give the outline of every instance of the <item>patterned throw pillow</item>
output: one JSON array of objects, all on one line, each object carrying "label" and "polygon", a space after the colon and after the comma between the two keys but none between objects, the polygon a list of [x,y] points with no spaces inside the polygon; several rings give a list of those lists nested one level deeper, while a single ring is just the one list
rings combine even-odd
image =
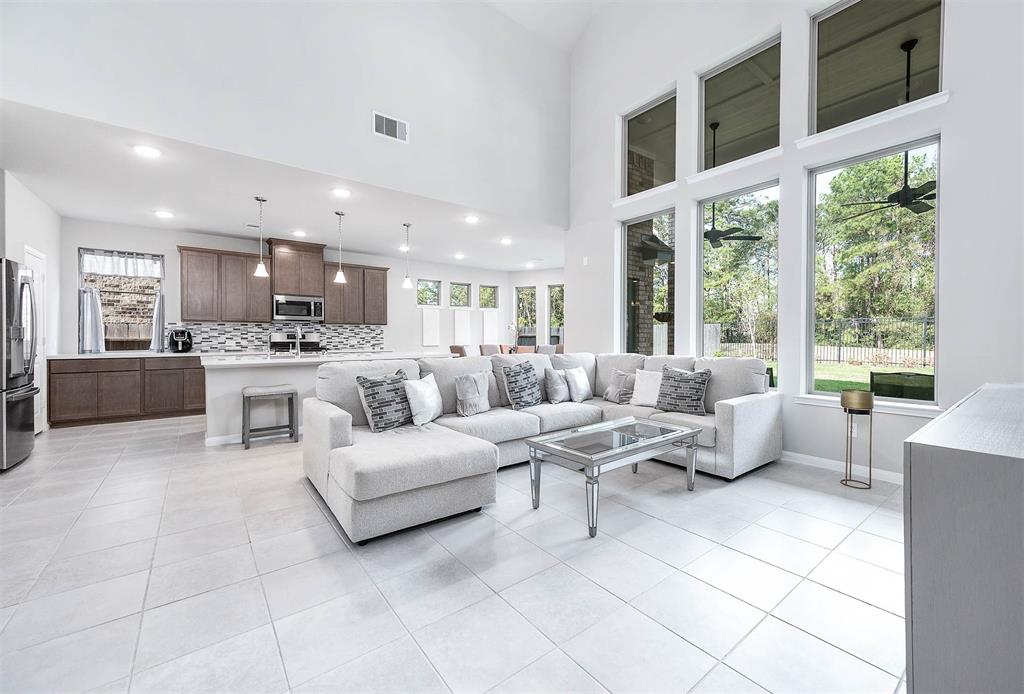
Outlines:
[{"label": "patterned throw pillow", "polygon": [[521,362],[512,366],[503,367],[504,378],[507,391],[507,396],[513,408],[517,410],[541,404],[541,392],[535,369],[529,362]]},{"label": "patterned throw pillow", "polygon": [[545,387],[549,402],[555,404],[570,400],[570,390],[569,385],[566,379],[566,371],[549,368],[545,368]]},{"label": "patterned throw pillow", "polygon": [[357,390],[371,430],[376,433],[395,428],[413,422],[411,409],[404,385],[406,378],[405,373],[400,369],[394,375],[370,378],[363,376],[356,376]]},{"label": "patterned throw pillow", "polygon": [[470,416],[488,411],[490,407],[488,395],[488,378],[491,374],[487,372],[480,372],[460,375],[455,378],[455,384],[457,400],[457,413],[461,416]]},{"label": "patterned throw pillow", "polygon": [[704,399],[706,389],[711,376],[711,371],[707,369],[693,372],[669,366],[664,366],[657,402],[657,408],[667,412],[678,412],[702,416],[706,415]]},{"label": "patterned throw pillow", "polygon": [[636,378],[635,373],[629,373],[618,370],[615,370],[608,386],[603,393],[603,398],[607,401],[619,404],[629,404],[633,394]]}]

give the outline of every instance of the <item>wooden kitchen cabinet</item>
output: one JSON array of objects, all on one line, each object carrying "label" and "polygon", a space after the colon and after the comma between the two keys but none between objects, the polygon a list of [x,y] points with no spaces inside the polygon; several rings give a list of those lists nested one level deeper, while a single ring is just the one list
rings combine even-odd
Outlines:
[{"label": "wooden kitchen cabinet", "polygon": [[205,369],[200,368],[196,369],[183,369],[183,409],[188,410],[205,410]]},{"label": "wooden kitchen cabinet", "polygon": [[388,297],[387,280],[387,268],[366,267],[364,271],[364,310],[363,323],[371,325],[386,325],[388,321],[387,301]]},{"label": "wooden kitchen cabinet", "polygon": [[145,410],[146,414],[177,412],[184,410],[183,403],[183,374],[181,369],[167,369],[169,370],[145,371],[144,398]]},{"label": "wooden kitchen cabinet", "polygon": [[96,373],[56,373],[50,372],[48,379],[49,396],[48,401],[48,416],[51,424],[80,420],[89,420],[97,417],[97,406],[98,398]]},{"label": "wooden kitchen cabinet", "polygon": [[192,249],[181,249],[180,254],[181,317],[182,321],[215,321],[219,319],[221,306],[219,274],[220,266],[220,254],[215,251]]},{"label": "wooden kitchen cabinet", "polygon": [[97,372],[97,405],[96,416],[100,418],[136,415],[141,414],[141,377],[139,371],[124,371],[120,372]]},{"label": "wooden kitchen cabinet", "polygon": [[337,263],[325,263],[324,275],[325,283],[325,322],[339,324],[387,324],[387,268],[382,268],[358,265],[342,265],[347,280],[346,284],[334,284],[333,279],[338,267]]},{"label": "wooden kitchen cabinet", "polygon": [[323,252],[324,246],[320,244],[305,243],[282,239],[271,238],[267,240],[274,266],[274,271],[271,275],[272,294],[307,296],[324,296],[325,289]]}]

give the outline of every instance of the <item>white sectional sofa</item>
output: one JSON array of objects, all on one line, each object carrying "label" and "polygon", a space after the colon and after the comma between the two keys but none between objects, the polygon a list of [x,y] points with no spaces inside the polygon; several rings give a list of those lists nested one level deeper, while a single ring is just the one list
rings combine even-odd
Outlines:
[{"label": "white sectional sofa", "polygon": [[[779,458],[782,450],[781,394],[768,391],[765,363],[757,359],[673,357],[617,354],[570,353],[549,355],[533,354],[363,362],[326,363],[318,368],[316,396],[303,402],[303,463],[307,475],[352,540],[359,541],[480,507],[494,501],[497,468],[529,460],[525,439],[535,435],[627,416],[700,426],[696,469],[729,479]],[[393,373],[401,368],[410,380],[433,374],[442,398],[443,416],[422,427],[409,425],[381,433],[371,433],[355,386],[356,375],[375,376]],[[704,401],[708,414],[703,417],[605,401],[602,395],[615,371],[660,371],[666,364],[689,370],[708,368],[713,372]],[[503,366],[530,361],[542,377],[545,368],[583,367],[596,397],[584,402],[547,403],[542,381],[542,404],[514,411],[498,387]],[[465,418],[456,413],[455,378],[461,374],[490,372],[489,411]],[[685,466],[685,453],[668,453],[658,459]]]}]

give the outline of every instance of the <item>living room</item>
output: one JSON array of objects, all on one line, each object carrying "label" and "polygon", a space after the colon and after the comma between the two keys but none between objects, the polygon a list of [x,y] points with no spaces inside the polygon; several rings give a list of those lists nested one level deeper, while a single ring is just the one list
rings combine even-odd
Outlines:
[{"label": "living room", "polygon": [[0,691],[747,691],[1022,692],[1024,639],[1024,207],[1024,4],[1016,0],[617,2],[38,3],[9,0],[0,5],[5,429],[0,484]]}]

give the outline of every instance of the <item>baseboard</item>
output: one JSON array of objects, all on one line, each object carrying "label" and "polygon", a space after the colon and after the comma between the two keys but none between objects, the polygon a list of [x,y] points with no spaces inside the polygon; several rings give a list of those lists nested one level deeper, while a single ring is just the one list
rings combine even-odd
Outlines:
[{"label": "baseboard", "polygon": [[[784,450],[781,459],[784,462],[792,463],[836,471],[841,474],[844,470],[846,464],[841,461]],[[903,474],[901,473],[874,468],[873,473],[873,478],[878,480],[903,485]],[[853,468],[855,476],[859,479],[867,479],[868,470],[866,466],[855,464]]]},{"label": "baseboard", "polygon": [[[232,434],[219,436],[207,437],[205,439],[205,446],[210,447],[237,444],[242,444],[241,432],[237,434]],[[300,424],[298,432],[301,439],[303,428]],[[286,434],[282,433],[282,437],[286,436]]]}]

